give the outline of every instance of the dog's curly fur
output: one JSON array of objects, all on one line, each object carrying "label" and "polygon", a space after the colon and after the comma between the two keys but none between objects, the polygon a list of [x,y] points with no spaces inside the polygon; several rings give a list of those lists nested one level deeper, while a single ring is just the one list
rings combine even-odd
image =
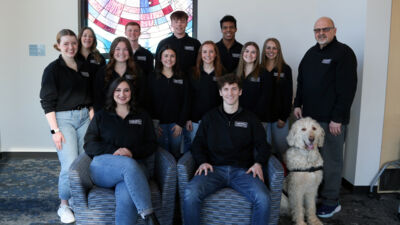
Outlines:
[{"label": "dog's curly fur", "polygon": [[287,151],[284,157],[284,161],[288,169],[289,173],[285,181],[285,185],[287,188],[289,200],[289,207],[293,222],[297,225],[305,225],[304,219],[304,215],[306,215],[308,224],[315,225],[322,225],[322,222],[316,217],[316,199],[318,188],[322,179],[322,170],[318,170],[313,172],[289,172],[295,170],[306,170],[312,168],[323,167],[323,161],[318,149],[318,148],[323,146],[325,134],[321,126],[314,120],[309,117],[296,121],[292,126],[287,137],[287,140],[290,147]]}]

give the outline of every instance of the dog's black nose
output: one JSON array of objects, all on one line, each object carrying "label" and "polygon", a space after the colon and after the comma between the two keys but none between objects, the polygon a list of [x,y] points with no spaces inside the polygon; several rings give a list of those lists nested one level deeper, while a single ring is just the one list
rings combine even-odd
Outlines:
[{"label": "dog's black nose", "polygon": [[309,137],[309,140],[312,144],[314,141],[314,137]]}]

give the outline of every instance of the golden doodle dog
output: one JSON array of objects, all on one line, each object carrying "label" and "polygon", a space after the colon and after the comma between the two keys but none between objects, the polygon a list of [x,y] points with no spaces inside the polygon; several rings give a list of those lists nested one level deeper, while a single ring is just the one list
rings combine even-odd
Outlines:
[{"label": "golden doodle dog", "polygon": [[309,117],[296,121],[292,126],[287,137],[287,140],[290,147],[285,154],[284,161],[287,167],[289,173],[285,180],[285,186],[288,193],[288,200],[283,197],[282,202],[283,211],[287,211],[289,209],[293,222],[297,225],[305,225],[304,217],[306,216],[308,224],[315,225],[322,225],[322,222],[316,217],[316,198],[319,186],[321,182],[323,173],[322,169],[323,161],[318,148],[323,146],[325,134],[321,126],[314,120]]}]

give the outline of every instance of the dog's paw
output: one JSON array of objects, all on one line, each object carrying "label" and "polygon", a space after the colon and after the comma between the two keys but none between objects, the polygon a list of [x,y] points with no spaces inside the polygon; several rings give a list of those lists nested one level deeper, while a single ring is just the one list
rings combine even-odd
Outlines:
[{"label": "dog's paw", "polygon": [[311,218],[309,220],[309,224],[312,225],[323,225],[323,223],[316,217]]},{"label": "dog's paw", "polygon": [[299,225],[308,225],[303,221],[298,221],[294,224]]}]

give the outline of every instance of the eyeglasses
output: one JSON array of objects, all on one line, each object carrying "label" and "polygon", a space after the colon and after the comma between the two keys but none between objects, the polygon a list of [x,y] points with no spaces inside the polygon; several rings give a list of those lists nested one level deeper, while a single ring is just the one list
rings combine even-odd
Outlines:
[{"label": "eyeglasses", "polygon": [[313,30],[315,33],[320,33],[322,31],[324,33],[331,31],[329,30],[336,28],[334,27],[326,27],[324,28],[317,28]]}]

